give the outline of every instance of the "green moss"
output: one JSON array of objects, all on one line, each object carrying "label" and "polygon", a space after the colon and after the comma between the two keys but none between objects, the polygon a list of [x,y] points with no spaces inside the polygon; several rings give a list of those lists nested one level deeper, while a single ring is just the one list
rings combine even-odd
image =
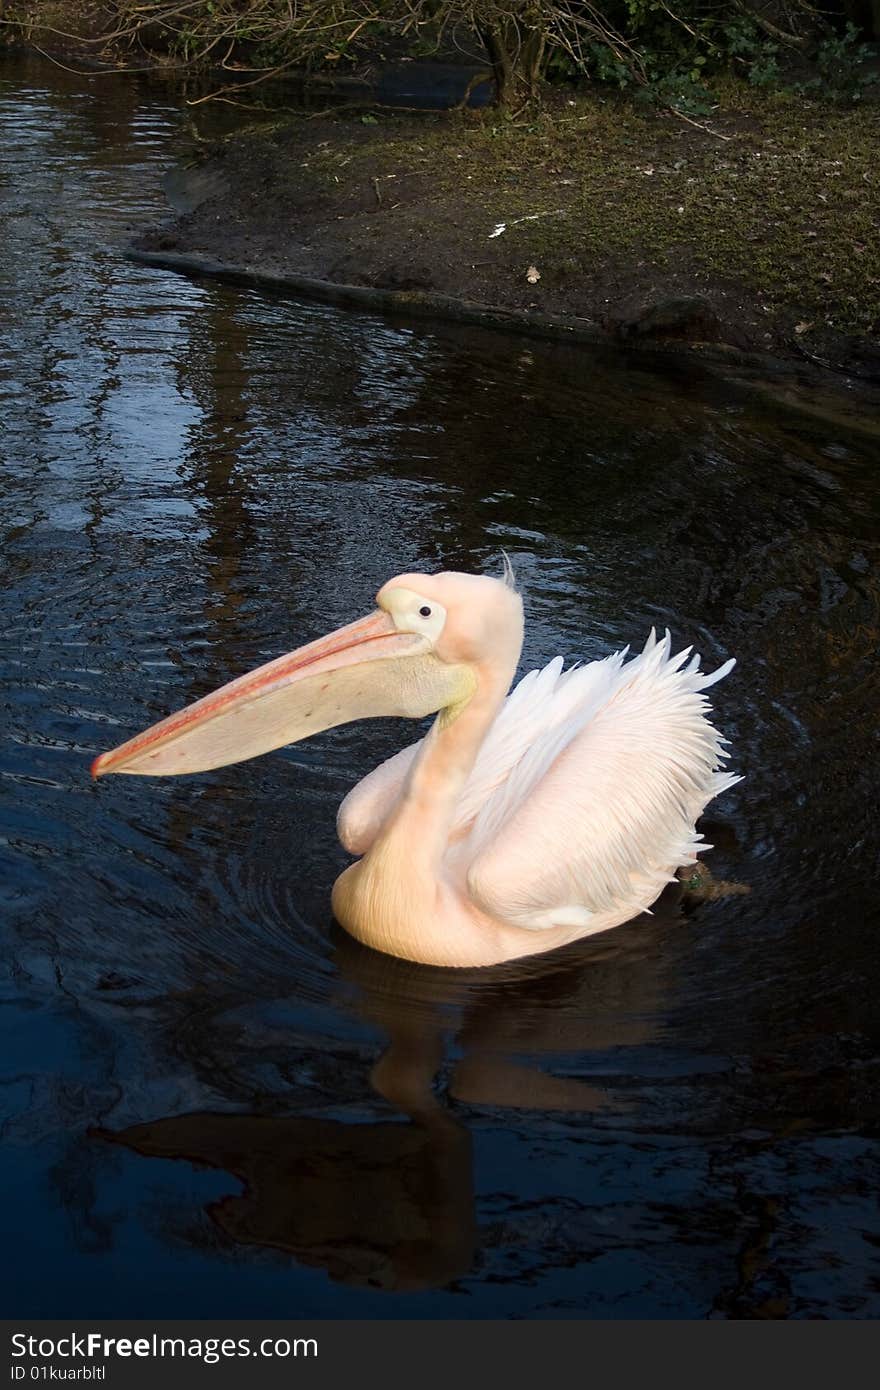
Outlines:
[{"label": "green moss", "polygon": [[[880,127],[877,108],[826,105],[730,82],[712,118],[698,125],[615,96],[592,93],[527,121],[503,121],[492,111],[442,116],[380,113],[376,124],[364,125],[359,112],[298,118],[245,134],[224,146],[234,195],[225,212],[247,227],[275,263],[284,262],[286,229],[296,226],[290,269],[329,279],[344,273],[381,286],[429,285],[437,292],[498,305],[613,322],[659,297],[708,297],[730,343],[761,347],[801,344],[832,356],[828,335],[872,336],[880,319],[880,177],[874,165]],[[220,224],[215,210],[198,226],[198,247],[210,247]],[[541,270],[537,289],[525,280],[530,264]],[[299,249],[305,240],[314,249],[307,265]],[[503,222],[503,236],[490,235]]]},{"label": "green moss", "polygon": [[876,232],[879,204],[876,153],[880,125],[876,110],[848,110],[730,84],[708,130],[697,130],[670,116],[643,113],[622,101],[589,99],[556,116],[527,124],[466,120],[427,123],[416,137],[396,138],[392,120],[354,151],[346,147],[317,151],[310,164],[311,174],[325,183],[357,182],[368,165],[382,186],[417,174],[430,185],[426,200],[446,204],[451,194],[465,200],[468,218],[481,211],[487,222],[506,220],[505,247],[542,260],[547,275],[573,257],[646,258],[658,265],[687,261],[697,276],[739,282],[764,298],[771,309],[785,305],[842,329],[866,331],[880,316],[880,245]]}]

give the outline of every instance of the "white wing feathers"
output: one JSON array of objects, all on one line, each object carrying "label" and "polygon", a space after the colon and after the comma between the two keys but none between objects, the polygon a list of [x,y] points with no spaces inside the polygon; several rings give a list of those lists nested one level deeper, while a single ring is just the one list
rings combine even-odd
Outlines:
[{"label": "white wing feathers", "polygon": [[[454,852],[472,900],[492,916],[530,930],[562,926],[598,931],[648,907],[678,865],[693,859],[702,846],[693,826],[709,799],[740,779],[717,771],[726,756],[722,739],[706,718],[708,703],[703,692],[731,670],[732,660],[708,676],[699,672],[699,659],[687,650],[672,658],[669,634],[660,642],[652,632],[642,654],[624,666],[618,657],[558,676],[554,695],[568,707],[561,723],[554,719],[525,751],[502,786],[484,804],[465,843]],[[570,707],[574,688],[583,699]]]},{"label": "white wing feathers", "polygon": [[[726,757],[723,740],[706,717],[709,707],[703,692],[733,669],[733,659],[711,674],[702,674],[690,648],[672,658],[669,632],[659,641],[653,629],[642,653],[626,663],[627,650],[564,673],[562,657],[526,675],[507,698],[482,747],[460,801],[447,858],[451,874],[464,881],[474,903],[492,916],[530,930],[569,925],[581,934],[626,920],[654,902],[674,869],[705,848],[693,825],[709,800],[740,779],[718,770]],[[402,750],[363,779],[343,801],[338,816],[339,837],[352,854],[365,854],[400,794],[420,742]]]}]

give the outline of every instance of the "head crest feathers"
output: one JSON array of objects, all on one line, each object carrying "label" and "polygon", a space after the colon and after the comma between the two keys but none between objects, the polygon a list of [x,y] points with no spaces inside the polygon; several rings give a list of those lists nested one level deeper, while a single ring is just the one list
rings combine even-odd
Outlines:
[{"label": "head crest feathers", "polygon": [[514,570],[508,554],[503,549],[501,553],[503,569],[502,576],[502,581],[506,587],[514,592],[517,592],[516,580]]}]

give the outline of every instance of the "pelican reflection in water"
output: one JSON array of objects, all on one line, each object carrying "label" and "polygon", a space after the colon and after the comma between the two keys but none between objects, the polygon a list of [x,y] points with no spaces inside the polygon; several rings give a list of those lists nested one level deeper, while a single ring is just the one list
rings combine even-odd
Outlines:
[{"label": "pelican reflection in water", "polygon": [[[307,1265],[324,1268],[336,1282],[396,1292],[446,1287],[473,1269],[481,1240],[475,1201],[470,1121],[486,1111],[553,1112],[559,1122],[628,1108],[603,1074],[603,1054],[650,1043],[663,1005],[664,934],[682,929],[673,889],[654,917],[634,923],[624,936],[576,945],[561,953],[487,970],[456,972],[429,969],[372,952],[339,932],[336,944],[339,1004],[382,1033],[386,1044],[372,1064],[359,1049],[344,1058],[345,1094],[329,1096],[335,1110],[347,1095],[362,1113],[361,1079],[368,1071],[376,1100],[356,1122],[291,1113],[291,1098],[281,1093],[266,1099],[270,1113],[191,1113],[147,1121],[101,1136],[151,1157],[183,1159],[232,1173],[244,1188],[211,1203],[207,1212],[224,1236],[237,1244],[274,1248]],[[187,1037],[200,1049],[197,1070],[213,1080],[224,1073],[228,1042],[223,1009],[214,1029],[205,1011]],[[281,1074],[298,1073],[298,1049],[280,1029],[272,1058]],[[252,1057],[261,1075],[268,1059],[258,1005]],[[248,1044],[237,1026],[236,1069],[247,1072]],[[326,1103],[328,1097],[316,1091],[307,1108]],[[409,1122],[383,1115],[385,1102]]]}]

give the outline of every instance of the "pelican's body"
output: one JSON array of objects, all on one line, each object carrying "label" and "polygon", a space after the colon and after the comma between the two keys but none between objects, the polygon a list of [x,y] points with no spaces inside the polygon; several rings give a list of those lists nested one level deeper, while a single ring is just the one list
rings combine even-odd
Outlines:
[{"label": "pelican's body", "polygon": [[379,590],[378,613],[238,680],[97,760],[94,771],[168,774],[195,771],[237,761],[344,722],[373,715],[440,713],[426,737],[377,768],[344,799],[338,818],[340,839],[360,859],[339,877],[333,891],[333,913],[350,933],[372,947],[407,959],[447,966],[481,966],[541,952],[621,924],[651,906],[680,864],[693,861],[700,846],[694,823],[710,799],[737,779],[721,771],[723,741],[709,722],[704,690],[728,672],[733,662],[706,676],[687,652],[672,658],[669,639],[650,637],[642,654],[627,662],[625,652],[563,673],[561,658],[526,676],[508,696],[523,644],[522,602],[509,581],[450,573],[400,576]]}]

